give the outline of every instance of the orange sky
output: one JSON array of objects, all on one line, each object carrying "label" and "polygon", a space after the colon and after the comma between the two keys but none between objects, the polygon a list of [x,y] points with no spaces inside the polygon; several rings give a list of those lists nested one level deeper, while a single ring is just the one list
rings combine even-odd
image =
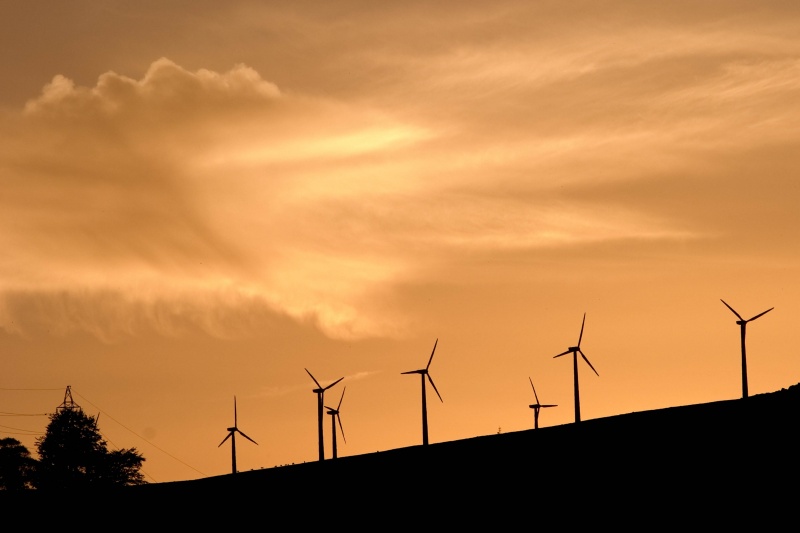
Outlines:
[{"label": "orange sky", "polygon": [[[341,412],[347,442],[338,441],[340,457],[421,444],[419,377],[400,373],[424,367],[438,338],[430,371],[444,402],[428,391],[429,440],[438,442],[533,428],[531,377],[542,402],[559,405],[541,412],[540,427],[574,421],[572,362],[553,356],[575,344],[586,312],[582,349],[600,375],[580,367],[582,419],[741,397],[739,328],[722,298],[746,318],[776,308],[747,327],[749,394],[775,391],[800,381],[800,359],[791,349],[797,342],[800,211],[800,6],[785,2],[569,2],[499,2],[491,4],[460,2],[171,2],[8,2],[0,6],[0,192],[0,437],[15,437],[33,451],[47,417],[61,403],[67,384],[84,411],[101,414],[99,427],[112,447],[140,449],[149,482],[191,479],[230,472],[230,447],[218,447],[233,419],[233,396],[238,398],[239,428],[259,443],[236,442],[240,471],[317,460],[316,398],[306,368],[324,385],[344,377],[324,398],[333,406],[347,386]],[[330,418],[324,417],[326,454],[330,454]]]}]

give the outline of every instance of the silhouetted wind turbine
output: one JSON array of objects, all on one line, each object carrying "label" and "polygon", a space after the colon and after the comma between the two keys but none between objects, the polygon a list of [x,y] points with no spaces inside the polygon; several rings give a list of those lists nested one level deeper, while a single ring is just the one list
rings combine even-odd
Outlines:
[{"label": "silhouetted wind turbine", "polygon": [[344,442],[346,442],[340,416],[340,409],[345,391],[347,390],[345,386],[336,409],[328,406],[324,406],[328,409],[327,414],[331,415],[332,425],[332,458],[337,459],[337,445],[336,430],[337,422],[343,438]]},{"label": "silhouetted wind turbine", "polygon": [[323,424],[324,391],[332,387],[343,379],[344,377],[340,378],[327,386],[323,388],[310,372],[306,368],[306,371],[318,387],[312,391],[317,394],[318,400],[318,435],[319,457],[320,462],[324,460]]},{"label": "silhouetted wind turbine", "polygon": [[760,317],[775,308],[773,307],[747,320],[745,320],[728,304],[723,300],[720,301],[733,312],[739,320],[736,321],[736,324],[740,325],[741,337],[741,349],[742,371],[742,382],[743,398],[747,398],[748,396],[747,370],[746,365],[746,349],[745,345],[746,327],[747,323]]},{"label": "silhouetted wind turbine", "polygon": [[436,347],[438,343],[438,338],[437,338],[427,365],[424,369],[404,372],[400,374],[421,374],[422,396],[422,420],[423,446],[428,444],[427,408],[426,397],[426,385],[425,378],[427,377],[441,401],[444,402],[436,387],[428,371],[433,358]]},{"label": "silhouetted wind turbine", "polygon": [[581,350],[580,345],[584,329],[586,313],[584,313],[581,329],[578,342],[576,346],[570,347],[565,351],[553,357],[556,358],[570,353],[573,355],[574,379],[575,412],[575,421],[576,423],[580,422],[580,399],[578,373],[578,365],[577,354],[580,353],[582,357],[594,372],[599,376],[599,374],[591,364],[586,356]]},{"label": "silhouetted wind turbine", "polygon": [[236,456],[235,434],[238,433],[255,444],[259,444],[237,428],[237,417],[236,398],[234,395],[234,426],[227,428],[228,434],[218,446],[219,447],[230,438],[231,439],[232,453],[232,473],[237,473]]},{"label": "silhouetted wind turbine", "polygon": [[556,407],[558,405],[552,404],[540,404],[535,388],[530,377],[529,378],[536,400],[536,403],[529,406],[530,408],[534,409],[534,413],[535,429],[538,429],[538,421],[540,410],[540,408]]}]

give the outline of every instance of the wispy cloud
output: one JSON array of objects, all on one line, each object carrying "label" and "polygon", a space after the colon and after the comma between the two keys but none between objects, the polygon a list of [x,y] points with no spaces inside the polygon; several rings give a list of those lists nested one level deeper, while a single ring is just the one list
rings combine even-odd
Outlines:
[{"label": "wispy cloud", "polygon": [[[274,20],[291,20],[299,49],[315,58],[324,43],[335,42],[324,74],[297,61],[292,79],[306,92],[267,79],[280,73],[238,63],[228,70],[188,69],[165,57],[154,61],[139,79],[108,71],[84,86],[59,73],[18,113],[4,113],[0,130],[9,141],[0,148],[0,246],[13,252],[0,261],[0,289],[5,293],[3,328],[18,331],[34,326],[22,311],[36,306],[48,330],[85,329],[101,337],[129,334],[149,321],[155,330],[178,331],[184,319],[221,336],[242,334],[230,321],[209,319],[215,313],[186,310],[224,302],[225,310],[255,302],[271,313],[318,326],[328,335],[347,338],[402,334],[404,321],[389,310],[395,287],[441,275],[465,257],[609,243],[673,242],[721,235],[708,214],[719,208],[717,179],[727,172],[731,190],[751,178],[719,155],[730,150],[776,147],[795,142],[799,76],[792,20],[776,21],[761,12],[719,14],[702,8],[678,16],[659,8],[601,9],[590,2],[576,19],[552,4],[532,6],[510,2],[487,17],[475,5],[458,12],[438,34],[407,21],[443,13],[433,7],[403,8],[405,19],[386,18],[385,7],[352,13],[330,8],[323,18],[291,9],[275,11]],[[244,8],[233,17],[251,39],[273,19],[243,16]],[[693,176],[675,181],[668,195],[662,188],[666,176]],[[693,195],[691,202],[676,203],[676,188]],[[348,39],[329,41],[324,32],[347,32]],[[380,21],[383,39],[373,46],[376,28],[369,21]],[[745,205],[746,195],[733,195],[726,202]]]},{"label": "wispy cloud", "polygon": [[[298,384],[288,386],[275,386],[262,388],[256,395],[262,397],[279,397],[291,395],[301,390],[305,392],[309,390],[309,384]],[[350,375],[344,376],[342,382],[346,383],[368,379],[373,376],[381,373],[381,371],[363,371]],[[321,378],[317,378],[323,386],[338,379],[343,376],[339,376],[328,380]]]}]

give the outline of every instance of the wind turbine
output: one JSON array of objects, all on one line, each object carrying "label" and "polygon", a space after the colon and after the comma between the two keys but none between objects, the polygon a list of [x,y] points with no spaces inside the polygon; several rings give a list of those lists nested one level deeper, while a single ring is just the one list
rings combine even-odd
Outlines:
[{"label": "wind turbine", "polygon": [[327,386],[323,388],[310,372],[306,368],[306,371],[318,387],[312,390],[317,394],[318,402],[318,436],[319,458],[320,462],[324,460],[323,424],[324,392],[332,387],[343,379],[344,377],[340,378]]},{"label": "wind turbine", "polygon": [[580,345],[584,329],[586,313],[584,313],[581,329],[578,342],[576,346],[570,347],[565,351],[553,357],[556,358],[571,353],[573,356],[574,391],[575,401],[575,421],[576,423],[580,422],[580,399],[578,375],[578,363],[577,354],[579,353],[592,370],[599,376],[597,372],[583,352],[581,350]]},{"label": "wind turbine", "polygon": [[332,425],[332,458],[337,459],[337,443],[336,432],[337,420],[344,442],[346,441],[340,416],[340,409],[345,391],[347,390],[345,386],[336,409],[328,406],[324,406],[328,409],[327,414],[331,415]]},{"label": "wind turbine", "polygon": [[425,379],[427,377],[441,401],[444,402],[436,387],[428,371],[433,358],[436,347],[438,343],[438,338],[437,338],[427,365],[424,369],[403,372],[400,374],[420,374],[421,378],[422,392],[422,423],[423,445],[428,445],[427,405],[426,398],[426,384]]},{"label": "wind turbine", "polygon": [[530,377],[529,378],[536,400],[536,403],[529,406],[530,408],[534,409],[534,413],[535,429],[538,429],[538,421],[540,410],[540,408],[556,407],[558,405],[552,404],[540,404],[537,393],[536,394],[535,388]]},{"label": "wind turbine", "polygon": [[238,433],[255,444],[259,444],[237,428],[237,419],[236,396],[234,396],[234,426],[227,428],[229,433],[218,446],[219,447],[230,438],[231,439],[232,453],[232,473],[237,474],[235,434]]},{"label": "wind turbine", "polygon": [[728,304],[723,300],[721,300],[723,304],[731,310],[735,314],[738,319],[736,322],[740,327],[741,335],[741,345],[742,367],[742,382],[743,398],[747,398],[748,396],[747,370],[746,365],[746,350],[745,345],[746,327],[747,323],[760,317],[775,308],[773,307],[760,313],[747,320],[745,320]]}]

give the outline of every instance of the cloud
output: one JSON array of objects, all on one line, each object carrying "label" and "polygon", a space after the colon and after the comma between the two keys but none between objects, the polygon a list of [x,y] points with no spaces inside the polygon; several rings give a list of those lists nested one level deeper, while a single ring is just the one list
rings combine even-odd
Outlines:
[{"label": "cloud", "polygon": [[[274,386],[264,387],[255,395],[259,397],[280,397],[287,396],[301,390],[304,391],[308,390],[308,385],[304,383],[303,385],[298,384],[283,386]],[[359,380],[368,379],[375,375],[379,374],[383,371],[363,371],[351,375],[343,376],[343,380],[349,383]],[[330,380],[323,378],[319,378],[319,381],[325,385],[340,378],[332,376]]]},{"label": "cloud", "polygon": [[[315,198],[332,194],[347,179],[324,175],[326,167],[343,166],[342,161],[389,152],[413,142],[423,133],[371,110],[351,109],[339,103],[285,95],[250,68],[238,66],[223,75],[206,70],[189,72],[167,59],[155,61],[140,81],[110,72],[100,76],[95,87],[79,87],[63,76],[56,76],[19,116],[7,119],[0,127],[13,132],[15,141],[0,150],[0,174],[3,184],[0,242],[15,252],[0,263],[7,330],[41,328],[57,333],[81,328],[105,339],[136,330],[145,318],[154,329],[169,332],[180,329],[181,320],[190,319],[218,335],[226,335],[220,323],[207,323],[205,311],[185,312],[190,306],[213,306],[220,290],[238,294],[242,301],[255,294],[269,308],[280,308],[302,322],[312,322],[333,335],[369,335],[383,320],[364,319],[356,309],[359,298],[371,288],[364,285],[366,271],[373,270],[375,283],[385,280],[384,268],[365,258],[332,255],[319,261],[312,242],[332,237],[314,230],[301,241],[291,227],[307,223],[295,214],[296,203],[312,213]],[[163,306],[174,308],[164,323]],[[33,307],[43,317],[30,322]]]},{"label": "cloud", "polygon": [[183,116],[201,117],[210,114],[226,113],[238,109],[246,109],[253,105],[261,105],[281,96],[279,89],[272,83],[263,80],[257,72],[244,65],[238,65],[229,71],[222,74],[203,69],[193,73],[187,71],[168,59],[162,58],[153,63],[140,81],[112,72],[108,72],[100,76],[95,87],[76,87],[72,81],[61,75],[56,75],[51,82],[44,87],[40,96],[29,101],[25,107],[26,114],[55,117],[111,120],[117,116],[132,120],[156,120],[159,116],[164,123],[173,118]]},{"label": "cloud", "polygon": [[[617,12],[602,19],[620,31],[598,30],[582,18],[575,29],[557,13],[545,9],[545,19],[559,22],[528,35],[525,25],[510,27],[511,36],[486,30],[474,15],[459,17],[447,30],[452,37],[428,47],[399,38],[412,30],[399,23],[387,26],[391,38],[371,49],[357,47],[366,34],[353,33],[332,62],[353,75],[333,97],[281,88],[243,63],[226,71],[188,70],[165,58],[154,61],[139,79],[107,71],[89,88],[58,74],[17,114],[3,114],[0,130],[9,141],[0,148],[0,245],[13,252],[0,260],[0,289],[11,296],[5,323],[31,323],[13,316],[33,306],[71,328],[83,328],[101,336],[115,327],[101,319],[127,307],[165,331],[173,330],[145,309],[167,305],[218,336],[237,331],[233,326],[206,320],[204,312],[184,313],[186,306],[218,305],[219,294],[235,294],[230,307],[254,298],[266,308],[342,338],[403,334],[407,322],[392,307],[397,287],[441,276],[465,258],[610,243],[673,242],[719,235],[704,213],[725,207],[718,194],[721,174],[739,183],[750,178],[726,162],[731,151],[796,143],[798,69],[788,31],[764,20],[743,35],[736,16],[720,21],[706,11],[688,24],[639,12],[651,25],[630,25]],[[68,301],[86,300],[72,321],[54,303],[66,294]],[[496,27],[524,13],[512,5],[489,24]],[[738,194],[726,205],[741,205],[748,199]]]},{"label": "cloud", "polygon": [[219,338],[238,338],[249,337],[290,326],[290,319],[264,299],[238,291],[217,286],[207,290],[181,291],[171,287],[157,288],[153,284],[139,287],[112,286],[107,288],[91,285],[81,288],[67,287],[44,290],[5,290],[0,301],[0,329],[26,337],[41,335],[62,336],[87,333],[106,343],[112,344],[139,336],[153,334],[174,338],[199,333]]}]

